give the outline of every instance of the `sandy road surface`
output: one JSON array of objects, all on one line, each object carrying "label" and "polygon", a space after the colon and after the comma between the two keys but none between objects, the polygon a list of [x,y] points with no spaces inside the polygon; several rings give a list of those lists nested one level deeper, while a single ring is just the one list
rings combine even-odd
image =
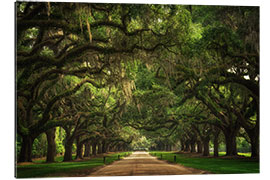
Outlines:
[{"label": "sandy road surface", "polygon": [[164,161],[159,160],[155,157],[150,156],[148,152],[134,152],[133,154],[119,161],[117,161],[98,170],[90,174],[90,176],[129,176],[150,175],[171,175],[192,174],[204,174],[208,172],[200,170],[199,170],[182,166],[177,164],[169,164]]}]

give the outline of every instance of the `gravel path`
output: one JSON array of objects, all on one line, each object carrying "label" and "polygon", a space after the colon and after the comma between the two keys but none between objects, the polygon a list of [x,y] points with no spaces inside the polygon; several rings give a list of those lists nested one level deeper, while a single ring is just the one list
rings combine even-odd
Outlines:
[{"label": "gravel path", "polygon": [[200,170],[192,168],[185,167],[178,164],[170,164],[164,161],[160,160],[159,160],[155,157],[150,156],[148,152],[135,152],[128,157],[127,157],[119,161],[117,161],[98,170],[90,174],[90,176],[130,176],[151,175],[172,175],[193,174],[205,174],[208,172]]}]

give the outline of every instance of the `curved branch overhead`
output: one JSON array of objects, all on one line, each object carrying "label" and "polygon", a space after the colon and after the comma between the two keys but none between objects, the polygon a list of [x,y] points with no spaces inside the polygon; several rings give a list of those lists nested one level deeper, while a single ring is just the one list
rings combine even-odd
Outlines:
[{"label": "curved branch overhead", "polygon": [[[204,155],[209,155],[209,142],[212,137],[221,139],[226,145],[226,155],[236,155],[236,140],[239,136],[248,138],[254,158],[259,156],[259,89],[260,85],[259,62],[259,7],[193,6],[177,5],[142,4],[59,3],[55,2],[16,2],[17,13],[16,22],[16,66],[17,132],[21,140],[22,148],[19,161],[31,161],[31,147],[42,134],[61,130],[65,131],[65,152],[64,161],[72,161],[72,145],[76,142],[78,154],[84,143],[88,149],[92,143],[93,154],[98,149],[105,152],[110,150],[119,151],[143,146],[151,149],[168,150],[175,146],[186,150],[195,151],[195,143],[203,145],[205,150]],[[219,137],[217,132],[222,132]]]}]

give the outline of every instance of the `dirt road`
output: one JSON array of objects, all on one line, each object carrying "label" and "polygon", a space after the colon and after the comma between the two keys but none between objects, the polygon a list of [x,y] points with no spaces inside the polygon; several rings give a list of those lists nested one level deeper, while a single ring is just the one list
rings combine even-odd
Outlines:
[{"label": "dirt road", "polygon": [[155,157],[150,156],[148,152],[134,152],[133,154],[119,161],[117,161],[98,170],[90,174],[90,176],[130,176],[151,175],[171,175],[192,174],[204,174],[208,172],[200,170],[199,170],[182,166],[177,164],[170,164],[164,161],[159,160]]}]

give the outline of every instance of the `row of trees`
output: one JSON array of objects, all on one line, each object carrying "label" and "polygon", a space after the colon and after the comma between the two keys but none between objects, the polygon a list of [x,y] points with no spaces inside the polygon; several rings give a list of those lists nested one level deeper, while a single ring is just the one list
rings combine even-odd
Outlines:
[{"label": "row of trees", "polygon": [[154,140],[157,135],[171,139],[177,137],[187,141],[193,132],[202,142],[206,132],[205,128],[218,129],[224,133],[228,155],[237,154],[235,139],[240,129],[244,129],[244,134],[252,145],[252,156],[259,156],[259,52],[258,45],[259,39],[258,8],[250,7],[231,7],[164,5],[100,4],[40,2],[16,2],[17,16],[16,72],[17,114],[17,134],[21,144],[18,157],[19,162],[31,161],[33,144],[36,138],[45,133],[47,138],[47,162],[53,161],[55,154],[55,139],[56,127],[60,127],[66,132],[63,141],[65,151],[64,161],[72,160],[72,146],[76,141],[77,157],[81,158],[83,145],[86,155],[91,143],[93,155],[98,144],[102,152],[126,149],[143,135]]},{"label": "row of trees", "polygon": [[[55,154],[54,141],[55,127],[61,126],[65,131],[65,150],[64,161],[71,161],[72,145],[75,139],[79,142],[76,149],[81,149],[81,144],[87,141],[100,141],[104,152],[111,146],[120,148],[131,142],[133,135],[128,131],[123,131],[123,126],[119,123],[126,104],[131,100],[131,93],[134,86],[133,80],[129,78],[131,65],[140,58],[149,58],[151,53],[158,49],[162,50],[173,45],[173,39],[169,41],[167,35],[174,37],[176,29],[167,27],[163,28],[163,18],[169,26],[175,26],[174,22],[168,20],[177,15],[162,11],[163,6],[147,5],[143,6],[119,4],[118,5],[106,4],[60,3],[49,3],[17,2],[17,54],[16,58],[17,70],[16,78],[17,98],[17,132],[21,142],[20,154],[18,158],[18,162],[31,161],[33,142],[41,133],[46,133],[48,145],[47,156],[47,161],[52,161]],[[148,18],[142,18],[146,11]]]},{"label": "row of trees", "polygon": [[251,146],[252,157],[259,157],[259,22],[258,24],[259,15],[258,8],[254,7],[239,7],[191,6],[189,10],[192,18],[191,31],[188,42],[177,52],[170,52],[170,58],[167,62],[168,57],[163,59],[163,63],[167,63],[166,65],[153,65],[148,72],[144,72],[143,78],[144,88],[137,89],[134,95],[138,98],[136,106],[143,106],[144,112],[140,112],[141,116],[134,116],[133,127],[152,131],[152,133],[146,133],[152,138],[156,139],[157,149],[172,149],[169,147],[180,139],[182,146],[182,150],[189,150],[194,153],[196,143],[199,153],[204,149],[203,155],[209,155],[209,145],[210,137],[213,137],[214,148],[216,157],[218,153],[218,146],[223,136],[226,147],[226,153],[228,156],[237,155],[237,148],[236,137],[243,137]]}]

